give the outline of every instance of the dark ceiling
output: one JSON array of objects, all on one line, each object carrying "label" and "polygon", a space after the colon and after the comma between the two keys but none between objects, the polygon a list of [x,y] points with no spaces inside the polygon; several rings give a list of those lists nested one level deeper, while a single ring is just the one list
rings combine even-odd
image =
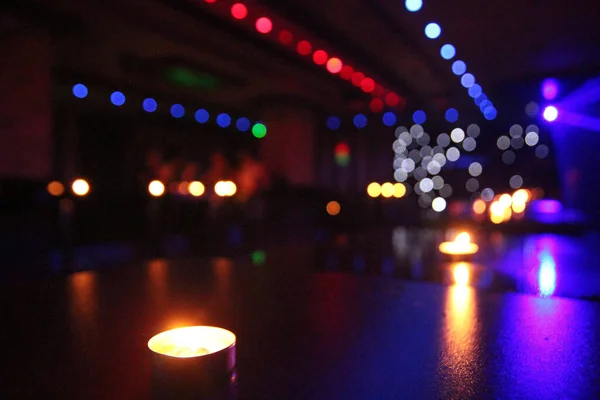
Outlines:
[{"label": "dark ceiling", "polygon": [[[220,0],[210,4],[202,0],[14,0],[2,20],[2,29],[7,32],[15,21],[49,31],[54,36],[56,73],[67,85],[74,79],[83,79],[108,88],[125,87],[187,101],[198,101],[236,109],[250,109],[261,101],[295,99],[330,112],[367,111],[372,96],[313,63],[310,57],[299,55],[294,48],[298,40],[305,39],[363,72],[387,89],[405,98],[407,112],[422,107],[430,111],[454,107],[467,114],[479,116],[479,111],[451,71],[449,62],[439,56],[441,44],[452,43],[457,49],[457,57],[463,59],[491,99],[504,87],[549,76],[592,75],[600,66],[600,9],[593,1],[525,1],[425,0],[422,11],[413,14],[407,11],[402,0],[289,0],[244,0],[250,15],[243,21],[234,20],[228,12],[234,1]],[[438,22],[444,31],[438,40],[428,40],[423,33],[423,27],[430,21]],[[273,32],[266,35],[256,32],[253,23],[260,16],[267,16],[273,20]],[[294,44],[288,47],[278,42],[277,35],[283,28],[294,34]]]}]

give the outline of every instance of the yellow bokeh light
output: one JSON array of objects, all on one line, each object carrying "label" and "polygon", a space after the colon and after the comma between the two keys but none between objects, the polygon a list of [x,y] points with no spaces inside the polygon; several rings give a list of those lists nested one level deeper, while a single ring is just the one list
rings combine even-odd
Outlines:
[{"label": "yellow bokeh light", "polygon": [[65,189],[63,184],[57,181],[53,181],[49,183],[48,182],[47,189],[48,193],[53,196],[60,196],[64,194]]},{"label": "yellow bokeh light", "polygon": [[76,179],[72,184],[72,190],[75,195],[80,196],[85,196],[89,193],[90,189],[90,187],[87,181],[83,179],[79,178],[81,179]]},{"label": "yellow bokeh light", "polygon": [[220,351],[235,345],[236,339],[235,335],[231,332],[221,328],[206,326],[192,326],[173,329],[160,333],[151,338],[148,343],[149,349],[156,353],[178,358],[190,358],[203,356]]},{"label": "yellow bokeh light", "polygon": [[474,243],[471,243],[471,238],[469,233],[465,232],[461,232],[460,234],[456,236],[455,240],[451,242],[444,242],[439,245],[439,251],[444,254],[453,255],[471,255],[477,253],[479,249],[478,245]]},{"label": "yellow bokeh light", "polygon": [[237,187],[234,182],[230,181],[220,181],[215,184],[215,185],[214,189],[216,194],[221,197],[228,197],[232,196],[236,193],[237,189]]},{"label": "yellow bokeh light", "polygon": [[148,190],[151,195],[155,197],[159,197],[163,195],[165,192],[165,187],[163,183],[157,180],[153,180],[155,181],[150,182],[148,186]]},{"label": "yellow bokeh light", "polygon": [[526,207],[526,203],[522,202],[513,202],[512,207],[512,211],[517,214],[523,213],[525,211]]},{"label": "yellow bokeh light", "polygon": [[189,193],[194,197],[198,197],[202,196],[205,192],[205,187],[201,182],[197,181],[194,181],[189,184],[188,189]]},{"label": "yellow bokeh light", "polygon": [[478,199],[474,201],[473,206],[473,211],[477,214],[482,214],[485,212],[486,208],[486,204],[483,200],[479,199]]},{"label": "yellow bokeh light", "polygon": [[381,186],[381,195],[386,198],[389,198],[393,196],[394,192],[394,185],[388,181]]},{"label": "yellow bokeh light", "polygon": [[456,236],[455,241],[457,243],[463,244],[467,244],[471,242],[471,238],[469,233],[466,232],[462,232]]},{"label": "yellow bokeh light", "polygon": [[470,272],[468,266],[468,264],[464,263],[459,263],[453,266],[453,276],[455,285],[460,286],[466,286],[469,284],[470,276]]},{"label": "yellow bokeh light", "polygon": [[515,203],[526,203],[530,200],[530,195],[528,191],[524,189],[520,189],[516,191],[515,191],[513,195],[512,196],[512,202]]},{"label": "yellow bokeh light", "polygon": [[508,194],[502,194],[498,200],[499,204],[501,204],[503,208],[508,208],[511,206],[512,202],[512,197]]},{"label": "yellow bokeh light", "polygon": [[367,193],[370,197],[375,198],[381,195],[381,193],[382,189],[380,184],[376,182],[373,182],[368,185],[367,189]]},{"label": "yellow bokeh light", "polygon": [[341,210],[341,208],[340,204],[336,201],[331,201],[327,204],[326,209],[327,213],[332,216],[335,216],[339,214]]},{"label": "yellow bokeh light", "polygon": [[395,183],[394,185],[394,189],[393,196],[396,198],[401,198],[405,195],[407,191],[405,185],[401,183]]}]

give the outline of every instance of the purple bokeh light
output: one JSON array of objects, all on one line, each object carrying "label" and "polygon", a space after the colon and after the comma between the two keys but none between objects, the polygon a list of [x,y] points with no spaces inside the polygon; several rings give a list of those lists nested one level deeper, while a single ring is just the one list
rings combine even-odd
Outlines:
[{"label": "purple bokeh light", "polygon": [[547,79],[542,82],[542,83],[541,89],[542,95],[546,100],[552,100],[556,99],[559,93],[559,84],[557,80],[553,79]]}]

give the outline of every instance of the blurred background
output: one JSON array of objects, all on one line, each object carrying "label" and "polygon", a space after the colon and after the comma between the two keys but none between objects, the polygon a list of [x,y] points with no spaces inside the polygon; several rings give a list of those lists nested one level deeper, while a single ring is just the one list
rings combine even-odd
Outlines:
[{"label": "blurred background", "polygon": [[181,0],[118,1],[66,0],[9,0],[0,13],[2,61],[0,67],[0,246],[3,278],[20,279],[117,266],[150,259],[219,256],[244,258],[260,266],[270,253],[294,246],[311,250],[309,268],[389,275],[420,280],[450,281],[457,276],[443,267],[434,247],[465,229],[480,246],[479,265],[469,275],[476,286],[580,297],[600,297],[599,289],[588,283],[600,274],[597,258],[600,181],[597,177],[600,85],[599,12],[592,1],[556,1],[546,8],[533,1],[503,2],[392,0],[369,1]]}]

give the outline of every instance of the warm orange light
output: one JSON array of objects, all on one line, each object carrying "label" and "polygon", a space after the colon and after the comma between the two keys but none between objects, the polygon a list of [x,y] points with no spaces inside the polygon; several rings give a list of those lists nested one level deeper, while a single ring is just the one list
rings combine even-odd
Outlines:
[{"label": "warm orange light", "polygon": [[53,181],[49,183],[48,182],[47,189],[48,193],[53,196],[60,196],[64,194],[65,189],[63,184],[57,181]]},{"label": "warm orange light", "polygon": [[195,197],[199,197],[203,195],[205,191],[205,187],[201,182],[197,181],[194,181],[189,184],[188,189],[189,193],[193,196]]},{"label": "warm orange light", "polygon": [[381,186],[381,195],[386,198],[389,198],[393,196],[394,192],[394,185],[388,181]]},{"label": "warm orange light", "polygon": [[470,278],[470,272],[467,263],[457,263],[453,268],[453,276],[455,285],[460,286],[467,286],[469,282]]},{"label": "warm orange light", "polygon": [[473,211],[477,214],[482,214],[485,212],[486,208],[486,204],[483,200],[479,199],[478,199],[474,201],[473,206]]},{"label": "warm orange light", "polygon": [[470,235],[466,232],[462,232],[456,237],[454,241],[450,242],[444,242],[439,245],[439,251],[444,254],[453,255],[471,255],[477,253],[479,248],[477,244],[471,243]]},{"label": "warm orange light", "polygon": [[339,58],[333,57],[327,61],[327,66],[326,66],[328,71],[333,74],[336,74],[340,72],[343,66],[342,62]]},{"label": "warm orange light", "polygon": [[189,185],[188,182],[183,181],[185,182],[180,182],[178,185],[177,192],[181,195],[185,195],[189,194],[188,189]]},{"label": "warm orange light", "polygon": [[85,196],[89,193],[90,189],[90,187],[87,181],[83,179],[76,179],[72,184],[72,190],[75,195],[80,196]]},{"label": "warm orange light", "polygon": [[331,201],[327,204],[326,209],[327,213],[332,216],[335,216],[339,214],[341,210],[341,208],[340,204],[336,201]]},{"label": "warm orange light", "polygon": [[155,181],[150,182],[148,186],[148,190],[150,194],[154,197],[158,197],[162,196],[165,192],[165,187],[163,183],[157,180],[153,180]]},{"label": "warm orange light", "polygon": [[526,203],[524,202],[513,202],[512,207],[512,211],[517,214],[523,213],[525,211],[526,207]]},{"label": "warm orange light", "polygon": [[368,185],[367,189],[367,193],[370,197],[375,198],[381,195],[381,193],[382,189],[380,184],[376,182],[373,182]]},{"label": "warm orange light", "polygon": [[506,207],[506,198],[504,198],[504,203],[502,203],[503,195],[499,200],[495,201],[491,204],[489,209],[490,213],[490,219],[492,223],[496,224],[500,224],[505,222],[506,217],[506,213],[507,209],[510,213],[510,203]]},{"label": "warm orange light", "polygon": [[222,328],[207,326],[192,326],[173,329],[160,333],[151,338],[148,343],[149,349],[156,353],[177,358],[190,358],[203,356],[220,351],[235,345],[236,341],[236,336],[231,332]]},{"label": "warm orange light", "polygon": [[230,197],[234,195],[236,193],[237,189],[236,185],[231,181],[220,181],[215,184],[215,185],[214,189],[216,194],[221,197]]},{"label": "warm orange light", "polygon": [[406,188],[404,184],[400,183],[395,183],[394,185],[394,189],[393,196],[396,198],[402,198],[406,193]]},{"label": "warm orange light", "polygon": [[502,206],[503,208],[507,208],[511,206],[512,202],[512,196],[508,194],[502,194],[498,200],[498,201]]},{"label": "warm orange light", "polygon": [[526,203],[530,200],[530,195],[528,191],[524,189],[520,189],[516,191],[515,191],[512,196],[512,202],[515,203]]}]

